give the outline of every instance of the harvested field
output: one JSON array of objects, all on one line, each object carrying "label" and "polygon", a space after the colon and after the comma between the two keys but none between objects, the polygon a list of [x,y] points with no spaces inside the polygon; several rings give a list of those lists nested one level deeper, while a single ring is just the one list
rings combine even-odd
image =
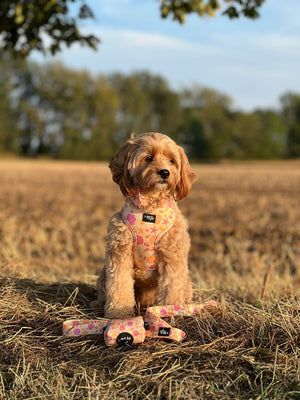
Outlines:
[{"label": "harvested field", "polygon": [[102,317],[101,313],[91,309],[89,305],[96,295],[95,286],[97,274],[104,262],[106,228],[111,215],[122,207],[122,197],[105,164],[63,162],[2,160],[0,167],[0,398],[9,399],[259,399],[300,399],[300,301],[300,163],[256,163],[194,166],[198,179],[189,196],[179,204],[189,221],[192,245],[190,263],[196,301],[215,299],[219,306],[217,311],[207,311],[200,316],[176,320],[176,326],[187,332],[187,339],[182,345],[152,339],[141,345],[106,349],[102,337],[62,338],[62,324],[65,319]]}]

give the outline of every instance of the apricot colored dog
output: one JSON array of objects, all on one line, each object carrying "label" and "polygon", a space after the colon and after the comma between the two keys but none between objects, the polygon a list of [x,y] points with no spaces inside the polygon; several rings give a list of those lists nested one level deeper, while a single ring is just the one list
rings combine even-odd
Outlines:
[{"label": "apricot colored dog", "polygon": [[107,245],[105,265],[98,278],[98,302],[105,304],[105,318],[125,318],[134,316],[136,303],[141,307],[155,305],[172,305],[192,302],[192,290],[187,261],[190,244],[190,240],[187,228],[187,223],[177,206],[177,201],[187,196],[195,179],[187,158],[183,149],[167,136],[160,133],[146,133],[130,138],[116,153],[109,164],[113,179],[119,186],[121,191],[125,197],[125,204],[122,210],[112,217],[108,229]]}]

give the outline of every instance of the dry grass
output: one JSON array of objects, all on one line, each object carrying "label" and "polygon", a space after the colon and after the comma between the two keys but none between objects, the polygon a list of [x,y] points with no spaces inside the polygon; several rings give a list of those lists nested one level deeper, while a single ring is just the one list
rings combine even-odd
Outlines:
[{"label": "dry grass", "polygon": [[88,306],[94,298],[96,276],[104,261],[106,227],[110,216],[121,207],[122,199],[117,187],[112,182],[106,165],[87,163],[39,162],[2,160],[0,167],[0,398],[9,399],[270,399],[300,399],[299,345],[300,341],[300,165],[287,163],[196,166],[198,180],[189,197],[180,204],[189,221],[192,241],[190,262],[195,290],[195,300],[217,299],[219,310],[196,318],[177,319],[177,326],[187,331],[188,339],[182,345],[154,340],[135,347],[106,348],[101,337],[70,339],[61,336],[62,322],[67,318],[100,316]]}]

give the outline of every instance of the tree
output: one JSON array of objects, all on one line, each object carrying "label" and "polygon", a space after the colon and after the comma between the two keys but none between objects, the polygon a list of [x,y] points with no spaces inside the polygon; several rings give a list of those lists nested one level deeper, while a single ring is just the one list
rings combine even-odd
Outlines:
[{"label": "tree", "polygon": [[[90,7],[86,4],[86,0],[0,0],[0,28],[1,48],[10,50],[21,55],[26,56],[33,50],[37,50],[45,53],[49,52],[53,54],[60,50],[63,44],[69,46],[76,42],[90,47],[96,49],[99,39],[93,35],[86,35],[79,31],[79,23],[81,19],[93,18],[93,13]],[[199,16],[214,16],[217,9],[224,7],[223,14],[231,18],[236,18],[243,16],[250,18],[256,18],[260,15],[258,11],[265,0],[213,0],[161,0],[160,8],[163,19],[170,16],[175,20],[184,23],[186,15],[193,13]],[[79,4],[77,15],[73,16],[70,7],[74,3]]]},{"label": "tree", "polygon": [[[43,149],[54,156],[67,159],[92,159],[96,160],[109,159],[114,149],[113,138],[111,134],[116,128],[115,118],[118,105],[118,95],[111,87],[106,78],[100,76],[96,77],[85,71],[76,71],[59,64],[49,64],[42,67],[35,65],[35,72],[34,76],[35,86],[34,95],[26,99],[22,104],[26,105],[27,120],[32,121],[38,120],[41,133],[35,141],[40,143]],[[36,118],[31,109],[37,110]]]},{"label": "tree", "polygon": [[15,123],[13,107],[12,106],[12,100],[9,95],[13,89],[12,82],[7,74],[3,73],[2,66],[0,66],[0,125],[0,153],[5,152],[14,152],[18,147],[18,131]]},{"label": "tree", "polygon": [[118,74],[114,74],[110,76],[110,80],[111,84],[118,93],[120,101],[117,115],[118,125],[118,129],[115,139],[121,142],[132,132],[154,131],[162,131],[176,139],[181,116],[181,113],[178,94],[171,90],[165,79],[159,76],[152,75],[147,72],[140,72],[125,76]]},{"label": "tree", "polygon": [[182,141],[188,145],[190,149],[190,155],[195,158],[204,158],[217,159],[227,157],[231,141],[231,128],[230,109],[232,102],[230,97],[214,90],[199,86],[195,86],[193,89],[184,90],[181,94],[181,104],[184,110],[184,122],[181,133],[182,137]]},{"label": "tree", "polygon": [[282,113],[283,120],[287,127],[287,156],[295,158],[296,157],[300,157],[300,95],[293,93],[287,93],[281,97]]},{"label": "tree", "polygon": [[184,123],[181,127],[181,136],[182,140],[186,146],[190,156],[195,159],[200,159],[204,158],[215,159],[227,158],[232,159],[276,159],[284,156],[285,143],[286,139],[286,130],[283,125],[279,114],[270,110],[260,110],[250,113],[240,112],[232,110],[232,100],[226,95],[213,90],[196,86],[192,89],[184,91],[181,95],[181,102],[183,110],[183,119]]},{"label": "tree", "polygon": [[197,110],[192,108],[188,108],[184,110],[183,115],[184,115],[183,122],[180,128],[181,133],[179,137],[183,143],[186,150],[190,158],[196,160],[208,158],[210,153],[211,153],[209,140],[205,132],[203,125],[200,120]]},{"label": "tree", "polygon": [[284,156],[286,131],[278,114],[270,110],[264,111],[259,110],[251,113],[236,112],[232,114],[231,135],[231,143],[230,150],[228,153],[228,158],[245,159],[277,159]]},{"label": "tree", "polygon": [[163,18],[170,16],[181,23],[185,23],[186,15],[193,13],[201,17],[204,16],[208,16],[215,17],[215,11],[224,7],[224,3],[227,4],[222,14],[226,15],[230,18],[237,18],[241,16],[254,19],[259,17],[259,9],[266,0],[223,0],[222,2],[217,0],[161,0],[161,14]]},{"label": "tree", "polygon": [[49,51],[53,54],[60,50],[62,44],[69,46],[74,43],[78,42],[83,45],[87,45],[95,49],[99,40],[94,35],[85,35],[80,32],[78,26],[79,19],[93,18],[93,13],[84,0],[82,0],[76,17],[72,17],[69,6],[77,0],[0,0],[0,25],[1,45],[2,49],[9,50],[22,55],[26,56],[34,49],[43,52]]},{"label": "tree", "polygon": [[18,152],[21,145],[29,144],[30,138],[27,137],[27,133],[34,134],[35,130],[33,126],[26,132],[24,130],[23,142],[21,141],[20,132],[23,128],[25,123],[24,115],[19,107],[21,98],[25,98],[29,92],[32,93],[31,78],[26,61],[20,58],[16,59],[12,58],[8,52],[0,52],[0,105],[0,149],[5,152]]},{"label": "tree", "polygon": [[258,110],[253,113],[259,118],[260,122],[260,127],[257,131],[255,140],[257,141],[257,147],[254,157],[261,159],[276,159],[281,158],[285,156],[285,151],[287,133],[279,113],[271,110]]},{"label": "tree", "polygon": [[119,95],[112,87],[107,78],[100,76],[95,77],[85,71],[76,71],[65,67],[61,64],[46,64],[42,66],[19,59],[7,59],[1,58],[0,66],[0,152],[18,152],[24,155],[34,156],[42,154],[63,158],[76,159],[109,159],[116,147],[113,134],[117,129],[116,117],[119,104]]}]

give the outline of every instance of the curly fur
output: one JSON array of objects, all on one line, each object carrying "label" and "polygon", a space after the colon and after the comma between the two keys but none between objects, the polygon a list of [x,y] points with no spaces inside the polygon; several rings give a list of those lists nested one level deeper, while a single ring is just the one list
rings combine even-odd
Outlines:
[{"label": "curly fur", "polygon": [[[175,204],[175,222],[171,229],[162,237],[158,245],[157,262],[156,268],[152,271],[147,271],[133,265],[133,237],[128,227],[124,222],[120,212],[113,216],[108,227],[107,246],[105,265],[98,279],[98,301],[105,304],[105,318],[124,318],[134,316],[135,307],[138,303],[141,307],[155,305],[169,305],[189,303],[192,297],[192,290],[187,261],[190,244],[186,221]],[[120,148],[113,157],[109,165],[113,179],[119,186],[124,196],[129,197],[136,196],[139,191],[149,198],[144,212],[155,213],[156,208],[172,195],[180,201],[187,195],[195,178],[183,149],[167,136],[159,133],[147,133],[133,137]],[[169,170],[170,174],[166,180],[157,173],[163,169]]]}]

